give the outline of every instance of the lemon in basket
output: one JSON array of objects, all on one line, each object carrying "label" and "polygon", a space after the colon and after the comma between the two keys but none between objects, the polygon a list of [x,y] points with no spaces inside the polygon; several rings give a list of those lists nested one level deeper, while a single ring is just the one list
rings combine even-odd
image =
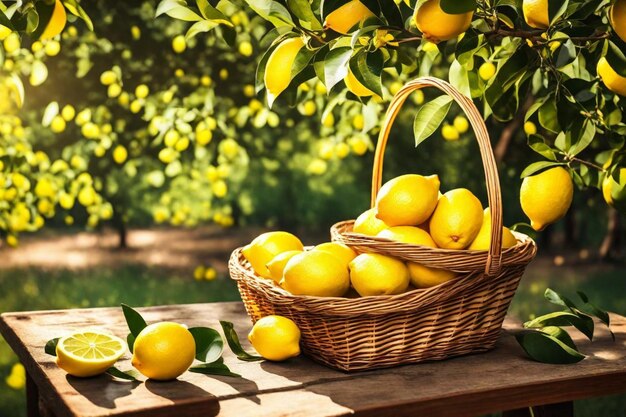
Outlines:
[{"label": "lemon in basket", "polygon": [[294,256],[303,252],[300,250],[292,250],[290,251],[283,252],[277,255],[267,264],[267,268],[271,277],[277,284],[282,280],[283,276],[284,269],[289,260]]},{"label": "lemon in basket", "polygon": [[302,251],[304,248],[302,243],[297,237],[290,233],[282,231],[262,233],[248,245],[242,249],[242,253],[246,259],[252,266],[255,272],[262,277],[267,278],[271,278],[267,265],[275,256],[283,252],[294,250]]},{"label": "lemon in basket", "polygon": [[140,332],[135,341],[132,361],[132,365],[146,377],[156,380],[171,380],[176,378],[187,370],[191,365],[195,356],[196,346],[193,336],[186,327],[181,324],[172,322],[159,322],[147,326]]},{"label": "lemon in basket", "polygon": [[56,361],[57,365],[71,375],[78,377],[88,377],[98,375],[103,373],[115,363],[126,351],[126,343],[121,339],[112,335],[91,331],[87,331],[73,334],[62,338],[58,342],[56,348]]},{"label": "lemon in basket", "polygon": [[266,359],[274,361],[281,361],[300,355],[300,349],[299,343],[301,332],[295,323],[290,319],[282,316],[274,315],[270,315],[259,319],[254,325],[248,336],[249,341],[258,353]]},{"label": "lemon in basket", "polygon": [[429,218],[437,205],[440,182],[437,175],[425,176],[413,174],[407,174],[395,178],[387,182],[381,187],[376,200],[376,216],[389,226],[408,226],[421,224]]},{"label": "lemon in basket", "polygon": [[[442,269],[429,267],[410,261],[407,265],[411,283],[418,288],[427,288],[448,281],[456,276],[456,273]],[[406,226],[399,226],[390,228],[379,233],[377,236],[400,242],[431,247],[437,247],[431,236],[424,230],[418,227]]]},{"label": "lemon in basket", "polygon": [[350,282],[349,274],[346,265],[336,257],[326,252],[311,250],[296,255],[289,260],[284,270],[283,279],[280,284],[284,289],[295,295],[303,295],[327,297],[340,297],[344,295],[349,288]]},{"label": "lemon in basket", "polygon": [[341,262],[347,266],[357,255],[357,253],[346,245],[338,242],[328,242],[317,245],[313,250],[326,252],[338,258]]},{"label": "lemon in basket", "polygon": [[558,220],[565,215],[571,204],[573,196],[573,183],[568,171],[561,167],[556,167],[532,176],[524,178],[520,191],[520,201],[522,209],[531,221],[531,226],[538,231],[542,230],[548,225]]},{"label": "lemon in basket", "polygon": [[374,236],[389,226],[386,223],[376,217],[376,209],[372,208],[364,212],[358,216],[354,223],[353,228],[353,232],[371,236]]},{"label": "lemon in basket", "polygon": [[448,249],[463,249],[469,246],[477,235],[481,227],[483,218],[483,209],[480,200],[470,191],[463,188],[459,188],[447,192],[441,197],[429,223],[430,233],[438,247]]},{"label": "lemon in basket", "polygon": [[[488,250],[490,245],[491,237],[491,212],[488,206],[484,211],[483,222],[478,234],[468,248],[470,250]],[[511,231],[507,227],[503,227],[502,236],[502,248],[508,248],[517,245],[517,240]]]},{"label": "lemon in basket", "polygon": [[363,253],[356,257],[349,265],[350,273],[350,280],[355,290],[362,296],[371,296],[399,294],[407,290],[410,280],[408,268],[402,261],[388,256],[374,253]]}]

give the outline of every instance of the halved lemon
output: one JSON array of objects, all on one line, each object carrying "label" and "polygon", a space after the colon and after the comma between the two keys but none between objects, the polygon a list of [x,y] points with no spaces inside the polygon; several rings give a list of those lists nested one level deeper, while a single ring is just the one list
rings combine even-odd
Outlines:
[{"label": "halved lemon", "polygon": [[79,377],[89,377],[104,373],[109,368],[126,352],[127,346],[123,340],[115,336],[103,333],[89,331],[87,332],[77,333],[61,338],[58,343],[56,348],[57,360],[57,365],[71,375]]}]

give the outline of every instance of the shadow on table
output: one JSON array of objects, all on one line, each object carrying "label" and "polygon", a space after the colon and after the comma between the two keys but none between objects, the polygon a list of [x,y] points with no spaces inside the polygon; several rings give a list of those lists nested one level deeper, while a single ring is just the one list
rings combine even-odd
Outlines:
[{"label": "shadow on table", "polygon": [[[116,407],[115,402],[117,399],[131,395],[133,389],[139,386],[139,382],[122,381],[112,380],[108,375],[102,375],[92,378],[78,378],[69,375],[65,376],[69,384],[79,393],[90,401],[95,405],[103,408],[112,409]],[[95,384],[94,380],[101,380],[101,383]]]},{"label": "shadow on table", "polygon": [[229,385],[239,393],[245,395],[247,399],[253,402],[259,406],[261,402],[256,394],[259,390],[258,385],[254,381],[241,377],[231,377],[214,375],[208,376],[219,381],[225,384]]},{"label": "shadow on table", "polygon": [[[147,390],[156,395],[170,400],[175,404],[179,405],[178,409],[183,417],[200,416],[207,417],[216,416],[220,410],[220,406],[215,396],[193,384],[181,380],[161,382],[157,381],[148,380],[144,383]],[[198,399],[196,403],[190,402],[189,398]]]}]

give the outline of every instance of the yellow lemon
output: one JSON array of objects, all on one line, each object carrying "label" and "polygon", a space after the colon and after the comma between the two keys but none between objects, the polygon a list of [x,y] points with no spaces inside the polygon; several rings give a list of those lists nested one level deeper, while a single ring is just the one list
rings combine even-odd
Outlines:
[{"label": "yellow lemon", "polygon": [[[479,231],[479,232],[468,248],[470,250],[478,250],[485,251],[489,249],[491,240],[491,214],[490,209],[488,206],[484,211],[483,222]],[[502,236],[502,248],[508,248],[517,245],[517,240],[511,231],[507,227],[503,227]]]},{"label": "yellow lemon", "polygon": [[417,225],[422,223],[430,217],[437,205],[440,181],[437,175],[433,175],[426,177],[420,175],[410,174],[406,174],[395,178],[389,181],[382,186],[377,196],[376,203],[376,217],[389,226]]},{"label": "yellow lemon", "polygon": [[324,27],[335,31],[342,34],[348,34],[353,27],[371,17],[375,16],[360,0],[351,0],[333,11],[325,18]]},{"label": "yellow lemon", "polygon": [[364,253],[359,255],[349,264],[350,274],[350,280],[355,290],[362,296],[370,296],[399,294],[407,290],[410,280],[409,272],[407,266],[401,261],[397,259],[379,254],[373,253]]},{"label": "yellow lemon", "polygon": [[21,42],[20,38],[18,34],[14,32],[11,32],[3,41],[3,46],[5,50],[6,53],[10,54],[18,50],[19,50],[20,46],[21,46]]},{"label": "yellow lemon", "polygon": [[248,335],[248,338],[255,350],[266,359],[273,361],[282,361],[300,355],[300,350],[299,343],[301,334],[299,329],[295,323],[288,318],[276,315],[270,315],[262,318],[257,321]]},{"label": "yellow lemon", "polygon": [[619,173],[619,183],[615,181],[611,175],[606,175],[602,183],[602,190],[603,196],[605,200],[608,204],[612,206],[618,201],[622,201],[622,195],[624,200],[626,197],[626,191],[622,191],[617,199],[613,197],[613,187],[623,187],[626,182],[626,168],[620,168]]},{"label": "yellow lemon", "polygon": [[72,105],[68,104],[63,107],[61,113],[62,118],[66,121],[70,121],[74,118],[76,113],[75,109]]},{"label": "yellow lemon", "polygon": [[597,74],[601,77],[602,81],[609,90],[613,92],[622,96],[626,96],[626,78],[620,75],[612,68],[604,56],[598,61],[597,68]]},{"label": "yellow lemon", "polygon": [[61,49],[60,43],[59,42],[54,40],[49,40],[46,44],[44,48],[45,54],[52,57],[58,55]]},{"label": "yellow lemon", "polygon": [[145,98],[148,96],[149,92],[149,88],[148,86],[144,84],[141,84],[136,87],[135,92],[136,97],[142,99],[140,98]]},{"label": "yellow lemon", "polygon": [[481,202],[469,190],[462,188],[458,188],[447,192],[440,198],[436,208],[433,213],[429,223],[430,233],[437,246],[441,248],[452,249],[463,249],[470,245],[477,235],[481,227],[483,218],[483,210]]},{"label": "yellow lemon", "polygon": [[522,6],[524,18],[527,24],[532,27],[538,29],[546,29],[550,26],[548,8],[548,0],[524,0]]},{"label": "yellow lemon", "polygon": [[349,290],[350,282],[347,266],[339,259],[335,256],[327,252],[312,250],[295,255],[290,259],[285,267],[283,279],[280,284],[284,289],[295,295],[304,295],[324,297],[341,297]]},{"label": "yellow lemon", "polygon": [[109,368],[126,352],[126,343],[120,338],[107,334],[88,331],[74,334],[61,338],[56,345],[57,365],[71,375],[78,377],[89,377],[104,373]]},{"label": "yellow lemon", "polygon": [[531,121],[527,121],[526,123],[525,121],[523,128],[524,128],[524,132],[529,136],[537,133],[537,128],[535,124]]},{"label": "yellow lemon", "polygon": [[291,73],[292,67],[297,55],[304,45],[303,40],[299,37],[295,37],[284,41],[272,52],[266,64],[266,68],[264,76],[264,82],[267,90],[268,100],[271,106],[275,99],[279,95],[288,87],[291,80]]},{"label": "yellow lemon", "polygon": [[375,93],[363,85],[354,75],[350,68],[348,69],[348,73],[344,81],[349,91],[358,97],[362,97],[373,96]]},{"label": "yellow lemon", "polygon": [[372,208],[364,212],[358,216],[354,223],[353,232],[371,236],[375,236],[381,231],[389,226],[384,222],[376,217],[376,209]]},{"label": "yellow lemon", "polygon": [[52,132],[56,133],[60,133],[64,131],[66,127],[66,122],[64,118],[58,115],[52,119],[52,120],[50,124],[50,128]]},{"label": "yellow lemon", "polygon": [[253,52],[253,47],[251,43],[247,41],[244,41],[239,44],[238,49],[239,53],[244,56],[247,57],[251,56]]},{"label": "yellow lemon", "polygon": [[451,39],[456,37],[467,30],[471,23],[474,11],[460,14],[449,14],[443,11],[440,6],[440,0],[428,0],[419,7],[415,9],[414,16],[415,23],[417,27],[423,34],[424,38],[434,43]]},{"label": "yellow lemon", "polygon": [[520,191],[520,200],[522,209],[531,221],[531,226],[538,231],[542,230],[548,225],[556,221],[565,215],[571,204],[573,196],[573,183],[568,171],[561,167],[555,167],[536,175],[524,178]]},{"label": "yellow lemon", "polygon": [[466,133],[469,129],[469,123],[467,119],[463,116],[456,116],[453,122],[453,125],[456,130],[460,133]]},{"label": "yellow lemon", "polygon": [[453,126],[447,124],[443,126],[441,130],[441,134],[444,139],[448,141],[454,141],[458,140],[460,137],[459,131]]},{"label": "yellow lemon", "polygon": [[304,247],[302,243],[297,237],[290,233],[282,231],[276,231],[274,232],[267,232],[262,234],[257,237],[249,244],[242,249],[242,253],[257,274],[265,278],[270,278],[270,274],[266,265],[277,255],[283,252],[292,250],[303,251]]},{"label": "yellow lemon", "polygon": [[6,26],[0,25],[0,41],[4,41],[12,32],[12,30]]},{"label": "yellow lemon", "polygon": [[283,277],[284,269],[290,259],[294,256],[303,252],[304,251],[298,250],[291,250],[284,252],[280,253],[273,258],[268,262],[266,266],[269,272],[270,278],[274,280],[277,284],[281,281]]},{"label": "yellow lemon", "polygon": [[182,35],[178,35],[172,39],[172,48],[174,52],[179,54],[185,51],[187,47],[186,41],[184,36]]},{"label": "yellow lemon", "polygon": [[171,380],[176,378],[186,371],[192,364],[195,356],[196,346],[193,336],[186,327],[178,323],[170,322],[158,322],[150,325],[143,329],[135,340],[133,352],[132,365],[146,377],[156,380]]},{"label": "yellow lemon", "polygon": [[40,39],[43,40],[51,38],[56,36],[61,33],[61,32],[65,26],[67,19],[65,8],[60,0],[56,0],[52,14],[48,23],[46,27],[40,36]]},{"label": "yellow lemon", "polygon": [[495,75],[496,71],[496,67],[493,63],[488,61],[489,62],[484,62],[479,68],[478,72],[479,76],[482,80],[487,81],[489,80]]},{"label": "yellow lemon", "polygon": [[116,146],[113,152],[113,160],[118,164],[122,164],[126,161],[128,156],[128,152],[124,146],[123,145],[119,145],[117,146]]},{"label": "yellow lemon", "polygon": [[357,253],[345,244],[337,242],[325,242],[314,247],[313,250],[322,251],[330,254],[334,256],[347,266],[357,255]]},{"label": "yellow lemon", "polygon": [[613,28],[615,32],[622,40],[622,41],[626,42],[626,0],[616,0],[613,4],[610,10],[610,21]]}]

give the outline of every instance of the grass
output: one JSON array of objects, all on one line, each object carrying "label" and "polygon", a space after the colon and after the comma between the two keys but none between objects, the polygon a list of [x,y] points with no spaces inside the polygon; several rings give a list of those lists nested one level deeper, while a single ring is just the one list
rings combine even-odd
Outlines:
[{"label": "grass", "polygon": [[[0,270],[0,311],[17,311],[90,307],[116,306],[123,302],[135,306],[239,300],[239,296],[233,282],[226,277],[221,277],[211,282],[197,282],[192,277],[178,271],[135,264],[123,264],[115,268],[95,268],[84,270],[47,270],[35,268],[25,268]],[[611,311],[626,315],[626,299],[619,290],[624,288],[624,268],[615,266],[597,266],[556,268],[545,262],[536,265],[528,270],[511,306],[510,312],[525,320],[532,314],[541,314],[552,310],[551,305],[543,299],[543,291],[548,287],[573,297],[577,288],[586,292],[593,302]],[[24,391],[10,389],[4,382],[17,358],[4,341],[0,338],[0,417],[25,417],[25,404]],[[576,413],[578,417],[618,416],[626,407],[626,394],[576,402]]]}]

